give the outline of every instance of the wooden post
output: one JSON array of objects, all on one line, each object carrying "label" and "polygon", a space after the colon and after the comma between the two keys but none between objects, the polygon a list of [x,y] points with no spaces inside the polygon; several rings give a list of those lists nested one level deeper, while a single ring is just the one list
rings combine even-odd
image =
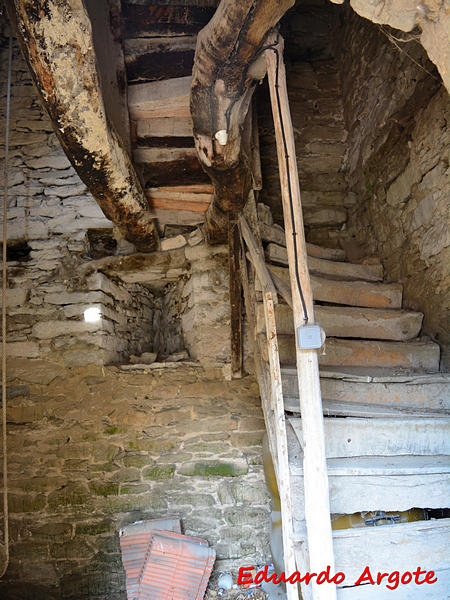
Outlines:
[{"label": "wooden post", "polygon": [[[330,514],[329,491],[325,449],[323,417],[320,386],[317,350],[301,350],[297,348],[296,352],[300,402],[304,443],[304,469],[305,515],[310,567],[311,572],[319,573],[328,566],[334,573],[334,558]],[[283,56],[283,39],[279,37],[275,50],[267,50],[266,55],[270,93],[275,129],[280,176],[287,248],[292,295],[295,330],[305,322],[295,265],[298,264],[298,274],[308,316],[308,324],[314,324],[313,298],[307,263],[307,257],[294,138],[286,84],[286,77]],[[336,589],[334,584],[317,585],[315,578],[312,583],[313,600],[336,600]],[[277,34],[273,34],[268,41],[274,44],[277,40]],[[296,233],[297,253],[294,246],[293,229]]]},{"label": "wooden post", "polygon": [[[288,576],[296,571],[296,565],[293,540],[292,505],[288,453],[282,385],[276,328],[274,303],[271,291],[263,292],[268,354],[269,358],[271,391],[270,398],[270,407],[273,411],[276,454],[276,472],[281,504],[283,549],[285,572]],[[286,584],[287,600],[298,600],[298,584]]]},{"label": "wooden post", "polygon": [[231,335],[231,371],[233,379],[242,377],[242,363],[243,359],[242,346],[242,301],[241,288],[240,265],[240,237],[239,228],[236,219],[229,215],[228,237],[229,243],[229,283],[230,305]]}]

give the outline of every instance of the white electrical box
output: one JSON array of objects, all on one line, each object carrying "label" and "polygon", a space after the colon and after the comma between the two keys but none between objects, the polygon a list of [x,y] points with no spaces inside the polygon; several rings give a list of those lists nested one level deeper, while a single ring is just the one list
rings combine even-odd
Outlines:
[{"label": "white electrical box", "polygon": [[300,349],[317,349],[321,348],[325,340],[325,333],[318,323],[313,325],[307,325],[301,326],[297,328],[296,336],[297,340],[297,347]]}]

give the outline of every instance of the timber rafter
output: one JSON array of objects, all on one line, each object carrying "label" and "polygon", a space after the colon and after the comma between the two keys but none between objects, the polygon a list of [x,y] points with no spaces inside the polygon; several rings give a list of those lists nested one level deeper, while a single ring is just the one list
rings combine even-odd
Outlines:
[{"label": "timber rafter", "polygon": [[126,143],[122,141],[108,118],[101,89],[92,32],[91,22],[83,2],[79,0],[5,0],[10,19],[15,27],[19,41],[40,95],[64,150],[80,177],[94,197],[107,217],[116,224],[128,240],[134,243],[139,249],[147,251],[154,250],[158,243],[158,235],[141,185],[126,149]]},{"label": "timber rafter", "polygon": [[[246,120],[255,84],[265,76],[265,58],[258,56],[269,32],[278,22],[287,10],[293,6],[295,0],[222,0],[212,19],[198,35],[191,91],[191,110],[195,143],[200,162],[214,184],[214,199],[207,213],[208,239],[213,242],[225,241],[228,223],[227,213],[239,213],[247,200],[252,184],[250,148],[243,141],[243,129],[252,122]],[[227,131],[228,138],[225,145],[220,145],[214,135],[221,130]]]}]

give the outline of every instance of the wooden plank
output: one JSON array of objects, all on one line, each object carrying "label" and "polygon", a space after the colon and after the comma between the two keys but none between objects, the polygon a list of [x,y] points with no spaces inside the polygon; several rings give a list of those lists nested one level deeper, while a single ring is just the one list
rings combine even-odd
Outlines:
[{"label": "wooden plank", "polygon": [[[375,341],[331,338],[327,338],[325,345],[318,357],[320,366],[365,367],[393,367],[417,369],[427,369],[431,371],[439,371],[440,349],[436,343],[429,341],[413,340],[409,342]],[[281,363],[286,366],[295,364],[295,341],[293,335],[279,335],[278,339]]]},{"label": "wooden plank", "polygon": [[190,36],[133,38],[124,40],[125,63],[129,83],[150,81],[187,76],[191,75],[192,71],[196,41],[196,36]]},{"label": "wooden plank", "polygon": [[[423,314],[404,310],[385,310],[373,308],[368,308],[340,306],[316,306],[317,321],[321,324],[327,336],[333,336],[341,338],[358,338],[384,340],[405,341],[415,338],[418,334],[422,325]],[[280,334],[288,334],[294,332],[292,310],[288,305],[280,304],[276,308],[277,327]],[[259,303],[257,309],[257,333],[264,333],[264,316],[263,305]]]},{"label": "wooden plank", "polygon": [[185,188],[176,186],[168,187],[169,186],[160,188],[155,187],[146,189],[146,195],[150,198],[170,198],[173,200],[178,200],[182,201],[185,200],[200,203],[210,203],[214,194],[206,192],[192,192]]},{"label": "wooden plank", "polygon": [[242,301],[241,286],[240,263],[240,254],[241,248],[239,227],[235,218],[229,217],[229,228],[228,232],[229,248],[229,283],[230,305],[231,348],[231,372],[233,378],[242,378],[243,356],[242,317]]},{"label": "wooden plank", "polygon": [[[336,570],[344,573],[346,578],[342,585],[346,585],[356,582],[361,575],[365,567],[369,564],[372,574],[391,572],[396,570],[401,573],[416,569],[419,560],[421,569],[432,570],[438,574],[447,572],[449,568],[448,559],[448,549],[450,542],[450,519],[441,519],[432,521],[422,521],[392,525],[383,527],[368,527],[334,531],[333,536],[336,558]],[[434,584],[430,584],[424,592],[423,585],[419,586],[422,595],[416,596],[421,600],[426,597],[431,599],[442,600],[448,596],[448,589],[445,596],[432,596]],[[389,596],[374,596],[378,599],[387,597],[391,598],[392,591],[388,590]],[[381,594],[385,588],[381,586],[374,587]],[[414,584],[400,587],[406,589]],[[358,595],[351,597],[360,599]]]},{"label": "wooden plank", "polygon": [[[277,303],[277,292],[269,272],[267,268],[263,257],[256,240],[244,216],[241,214],[239,217],[239,224],[242,236],[245,241],[251,257],[252,262],[264,292],[270,291],[274,302]],[[265,319],[264,314],[264,306],[263,309],[263,319]]]},{"label": "wooden plank", "polygon": [[205,222],[205,212],[197,212],[185,210],[171,210],[167,209],[153,208],[150,212],[151,216],[157,220],[162,225],[168,224],[177,225],[198,225]]},{"label": "wooden plank", "polygon": [[130,85],[128,88],[128,105],[131,119],[134,120],[167,117],[190,117],[189,99],[190,95],[191,76],[147,83]]},{"label": "wooden plank", "polygon": [[[391,283],[355,281],[337,280],[312,275],[311,280],[314,300],[336,304],[341,304],[349,306],[354,306],[374,308],[401,308],[402,302],[402,294],[403,288],[401,284]],[[286,283],[289,282],[289,273],[287,268],[271,265],[267,265],[270,272]]]},{"label": "wooden plank", "polygon": [[[397,457],[362,457],[347,459],[328,459],[327,464],[330,481],[330,505],[332,514],[350,514],[368,511],[404,511],[414,508],[440,508],[448,504],[448,489],[450,485],[450,457],[421,457],[399,456]],[[295,464],[291,463],[291,473],[292,489],[295,499],[295,515],[304,515],[303,488],[304,484],[303,469],[300,461]]]},{"label": "wooden plank", "polygon": [[149,37],[152,35],[165,35],[169,36],[176,35],[186,35],[195,34],[207,24],[215,11],[215,7],[184,6],[180,3],[175,6],[157,4],[151,5],[152,4],[141,5],[134,3],[125,3],[123,7],[123,15],[125,22],[125,34],[127,38],[142,37]]},{"label": "wooden plank", "polygon": [[[374,419],[349,417],[345,419],[324,418],[326,458],[340,458],[364,456],[387,456],[408,455],[423,456],[450,455],[450,419],[446,417],[436,417],[425,420],[421,418],[413,417],[405,418],[400,429],[398,423],[395,419],[383,418]],[[303,448],[303,437],[300,418],[290,416],[288,420]]]},{"label": "wooden plank", "polygon": [[[390,409],[390,414],[402,415],[402,411],[426,411],[428,417],[432,416],[434,411],[450,412],[450,381],[442,379],[442,381],[433,381],[432,376],[430,383],[380,382],[360,382],[348,381],[327,376],[327,371],[320,370],[323,399],[336,404],[340,403],[341,412],[347,410],[349,414],[354,414],[355,406],[360,415],[365,405],[366,413],[370,409],[379,415],[386,408]],[[283,380],[285,404],[287,410],[298,412],[298,388],[295,375],[287,375],[284,369]],[[328,404],[326,411],[324,403],[324,413],[340,407]]]},{"label": "wooden plank", "polygon": [[345,251],[339,248],[329,248],[310,243],[306,243],[308,256],[323,259],[335,261],[344,261],[346,256]]},{"label": "wooden plank", "polygon": [[196,152],[195,148],[158,148],[136,147],[133,152],[133,156],[136,163],[156,163],[180,161],[187,159],[191,159],[196,158]]},{"label": "wooden plank", "polygon": [[260,149],[259,134],[257,112],[256,108],[253,103],[251,115],[252,120],[251,127],[251,141],[250,145],[251,155],[251,163],[252,185],[254,190],[261,190],[263,186],[262,179],[262,175],[260,155]]},{"label": "wooden plank", "polygon": [[[281,504],[282,530],[284,565],[287,573],[293,573],[296,569],[296,565],[293,542],[293,532],[289,462],[282,388],[281,372],[278,352],[275,316],[275,309],[271,291],[264,292],[264,309],[267,335],[271,388],[271,407],[273,411],[276,447],[277,480]],[[286,585],[287,600],[298,600],[298,595],[297,585]]]},{"label": "wooden plank", "polygon": [[[408,585],[400,585],[394,590],[376,585],[359,585],[355,587],[338,588],[337,595],[338,600],[424,600],[424,594],[423,585],[410,584]],[[427,600],[441,600],[449,598],[448,591],[450,588],[450,569],[435,571],[437,579],[426,591]],[[421,576],[420,580],[424,579]]]},{"label": "wooden plank", "polygon": [[203,170],[197,158],[192,157],[179,160],[169,161],[148,164],[143,162],[140,166],[146,187],[157,187],[170,186],[174,184],[179,185],[187,185],[208,184],[208,176]]},{"label": "wooden plank", "polygon": [[150,210],[154,211],[158,209],[174,211],[187,211],[200,213],[204,214],[207,210],[211,202],[199,201],[191,199],[181,200],[170,198],[161,198],[159,197],[155,198],[149,194],[147,197]]},{"label": "wooden plank", "polygon": [[[308,259],[308,267],[311,273],[330,276],[336,278],[354,280],[381,281],[383,278],[383,269],[381,264],[370,265],[355,264],[322,259],[310,256]],[[284,266],[288,265],[287,254],[286,248],[273,244],[268,244],[266,251],[267,258],[270,262]]]},{"label": "wooden plank", "polygon": [[[308,256],[330,260],[341,261],[345,260],[345,251],[341,249],[327,248],[310,243],[306,243],[307,252]],[[260,222],[259,224],[262,241],[271,242],[284,247],[286,243],[285,238],[285,233],[282,227],[278,225],[267,225],[266,223]]]},{"label": "wooden plank", "polygon": [[147,138],[151,138],[182,137],[193,137],[192,120],[190,117],[159,117],[161,118],[143,119],[136,120],[136,134],[138,140],[144,140]]},{"label": "wooden plank", "polygon": [[[309,278],[300,193],[294,137],[286,85],[286,77],[283,59],[283,41],[277,34],[270,34],[268,42],[276,44],[277,55],[272,49],[265,52],[268,74],[269,86],[275,129],[287,247],[289,261],[295,330],[306,322],[314,323],[314,313],[312,289]],[[304,458],[305,502],[305,514],[307,530],[309,561],[311,569],[318,573],[328,565],[333,571],[334,567],[333,547],[331,531],[329,493],[324,441],[323,421],[317,351],[296,349],[298,380],[300,390],[302,422],[304,426],[305,451]],[[318,585],[312,582],[313,600],[334,600],[336,596],[335,586],[331,584]]]}]

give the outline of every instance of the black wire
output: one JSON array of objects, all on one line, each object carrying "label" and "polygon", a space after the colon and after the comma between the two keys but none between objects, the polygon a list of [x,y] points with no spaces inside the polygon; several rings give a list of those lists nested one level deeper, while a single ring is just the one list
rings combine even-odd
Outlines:
[{"label": "black wire", "polygon": [[272,50],[276,56],[276,77],[275,86],[278,111],[282,135],[286,165],[288,184],[290,211],[290,215],[292,226],[292,232],[294,249],[295,271],[296,281],[304,315],[304,324],[306,325],[309,319],[305,300],[300,280],[298,259],[297,252],[297,234],[295,228],[293,198],[291,180],[289,168],[289,157],[286,137],[281,107],[279,91],[279,61],[278,40],[275,43],[264,46],[257,52],[252,60],[244,70],[238,90],[236,94],[233,98],[225,113],[227,135],[229,131],[231,111],[237,101],[244,92],[245,82],[250,65],[266,50]]}]

